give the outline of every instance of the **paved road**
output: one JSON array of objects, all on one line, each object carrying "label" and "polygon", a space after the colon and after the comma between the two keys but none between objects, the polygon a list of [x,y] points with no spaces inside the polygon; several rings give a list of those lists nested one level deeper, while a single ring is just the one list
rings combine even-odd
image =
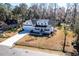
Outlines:
[{"label": "paved road", "polygon": [[16,48],[12,48],[5,46],[0,45],[0,56],[58,56],[54,54],[50,54],[43,52],[39,52],[26,49]]},{"label": "paved road", "polygon": [[11,37],[0,43],[0,45],[2,45],[12,47],[14,44],[16,42],[20,39],[24,37],[24,36],[28,34],[28,33],[25,32],[27,31],[22,31],[22,32],[15,35]]}]

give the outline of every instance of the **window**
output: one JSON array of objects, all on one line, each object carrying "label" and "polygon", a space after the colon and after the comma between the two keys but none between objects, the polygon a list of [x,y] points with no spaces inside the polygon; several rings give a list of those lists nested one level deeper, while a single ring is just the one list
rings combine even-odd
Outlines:
[{"label": "window", "polygon": [[44,29],[45,31],[49,31],[49,29]]},{"label": "window", "polygon": [[40,24],[43,25],[43,23]]},{"label": "window", "polygon": [[41,30],[39,28],[35,28],[35,30]]}]

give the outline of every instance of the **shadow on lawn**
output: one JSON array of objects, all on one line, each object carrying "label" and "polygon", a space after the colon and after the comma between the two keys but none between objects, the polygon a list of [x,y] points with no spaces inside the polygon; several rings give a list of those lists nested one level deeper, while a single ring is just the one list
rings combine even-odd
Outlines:
[{"label": "shadow on lawn", "polygon": [[30,36],[39,37],[49,37],[54,35],[56,33],[48,34],[40,35],[36,33],[33,33],[28,30],[24,30],[26,31],[22,30],[17,33],[22,34],[29,33]]},{"label": "shadow on lawn", "polygon": [[49,37],[49,35],[39,35],[29,34],[30,36],[39,37]]}]

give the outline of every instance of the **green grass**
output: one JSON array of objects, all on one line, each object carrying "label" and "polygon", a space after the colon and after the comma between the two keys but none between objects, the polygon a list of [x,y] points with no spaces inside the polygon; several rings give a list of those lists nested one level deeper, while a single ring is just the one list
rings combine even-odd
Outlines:
[{"label": "green grass", "polygon": [[11,32],[16,32],[18,30],[16,28],[12,28],[7,31]]}]

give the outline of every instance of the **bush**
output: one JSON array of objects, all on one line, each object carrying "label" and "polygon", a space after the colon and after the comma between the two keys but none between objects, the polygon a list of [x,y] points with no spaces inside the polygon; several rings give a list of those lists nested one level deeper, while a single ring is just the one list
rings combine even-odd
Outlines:
[{"label": "bush", "polygon": [[9,31],[14,32],[18,31],[17,30],[16,28],[10,28]]},{"label": "bush", "polygon": [[61,26],[57,26],[59,30],[62,29],[62,24]]}]

